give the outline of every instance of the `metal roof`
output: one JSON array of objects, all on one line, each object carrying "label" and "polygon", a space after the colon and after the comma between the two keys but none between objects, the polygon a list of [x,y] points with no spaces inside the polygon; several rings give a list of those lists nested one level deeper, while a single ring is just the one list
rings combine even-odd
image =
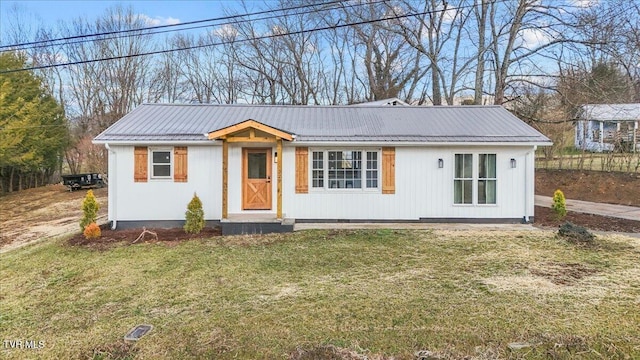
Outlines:
[{"label": "metal roof", "polygon": [[357,106],[224,105],[142,104],[97,136],[94,141],[99,143],[112,142],[147,142],[206,141],[206,134],[250,119],[295,135],[295,141],[322,142],[418,142],[441,143],[474,142],[516,142],[542,144],[551,144],[550,140],[500,106]]},{"label": "metal roof", "polygon": [[606,121],[635,121],[640,120],[640,103],[632,103],[630,104],[587,104],[582,106],[581,113],[579,114],[579,118],[591,120]]}]

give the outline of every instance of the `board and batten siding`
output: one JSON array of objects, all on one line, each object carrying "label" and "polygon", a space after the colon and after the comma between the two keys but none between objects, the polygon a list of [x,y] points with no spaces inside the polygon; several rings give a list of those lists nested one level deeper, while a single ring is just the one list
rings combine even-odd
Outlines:
[{"label": "board and batten siding", "polygon": [[[383,194],[382,188],[377,191],[341,189],[314,189],[310,186],[307,194],[301,194],[294,192],[295,172],[287,164],[295,164],[295,151],[293,147],[285,147],[283,160],[286,170],[283,175],[284,196],[283,203],[283,211],[286,217],[297,219],[411,220],[418,220],[422,218],[439,219],[456,218],[497,219],[521,219],[525,216],[533,217],[534,213],[534,161],[533,146],[490,147],[486,146],[458,147],[395,147],[395,194]],[[479,154],[483,153],[496,154],[497,186],[497,205],[453,205],[454,193],[454,160],[457,153]],[[511,168],[511,158],[516,159],[516,168]],[[438,167],[438,159],[443,159],[443,168]],[[477,158],[474,158],[474,174],[477,170]]]},{"label": "board and batten siding", "polygon": [[[186,153],[186,158],[174,163],[174,168],[186,165],[186,174],[175,179],[149,179],[145,182],[137,181],[134,175],[134,146],[111,145],[109,152],[109,174],[111,178],[108,184],[109,188],[109,205],[108,213],[109,220],[126,221],[155,220],[184,220],[187,205],[196,192],[202,202],[206,220],[217,220],[221,218],[222,179],[221,172],[221,146],[200,146],[176,147],[178,155]],[[174,146],[162,146],[171,150]],[[136,151],[140,154],[140,146]]]}]

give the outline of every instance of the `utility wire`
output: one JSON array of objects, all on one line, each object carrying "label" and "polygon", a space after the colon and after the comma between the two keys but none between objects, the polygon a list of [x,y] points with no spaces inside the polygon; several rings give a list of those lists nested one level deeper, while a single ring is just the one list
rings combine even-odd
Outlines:
[{"label": "utility wire", "polygon": [[[146,36],[172,32],[182,31],[205,28],[216,26],[221,26],[239,24],[245,23],[251,21],[257,21],[268,20],[277,18],[281,18],[284,14],[279,14],[277,15],[273,15],[236,21],[229,21],[220,23],[203,25],[174,29],[146,32],[142,34],[135,34],[135,36]],[[121,36],[101,37],[93,39],[83,39],[75,41],[69,41],[53,44],[49,42],[59,41],[60,39],[38,41],[42,44],[26,47],[18,49],[0,50],[0,53],[5,52],[9,52],[17,50],[26,50],[53,47],[55,46],[70,45],[98,41],[112,40],[119,39],[131,36],[132,35],[119,35]],[[345,8],[344,2],[337,1],[337,4],[329,3],[330,7],[326,7],[322,9],[314,9],[287,14],[283,16],[289,16],[304,15],[314,13],[321,11],[327,11]],[[348,5],[349,9],[358,6],[382,3],[386,2],[388,0],[380,0],[369,3],[360,3],[352,5]],[[91,34],[85,36],[100,36]],[[134,31],[139,31],[142,29],[134,29]],[[279,9],[284,11],[285,9]]]},{"label": "utility wire", "polygon": [[460,10],[476,6],[472,4],[438,10],[431,10],[420,12],[403,14],[371,20],[367,20],[342,24],[337,24],[309,29],[272,34],[243,39],[224,41],[178,48],[166,49],[141,53],[95,59],[77,61],[55,64],[35,66],[18,69],[13,69],[0,71],[0,74],[37,70],[67,66],[114,60],[133,58],[144,56],[163,54],[181,51],[198,49],[202,48],[254,41],[296,35],[305,34],[314,32],[341,28],[375,23],[392,20],[396,20],[453,10]]},{"label": "utility wire", "polygon": [[183,26],[216,21],[228,20],[266,14],[270,13],[281,12],[311,7],[339,4],[343,2],[337,0],[316,4],[316,3],[304,5],[300,5],[286,8],[273,9],[249,13],[221,17],[187,22],[176,24],[161,25],[148,27],[143,27],[139,28],[88,34],[77,35],[53,39],[47,40],[43,40],[0,46],[0,49],[21,50],[21,47],[61,41],[71,40],[83,38],[127,33],[166,28]]}]

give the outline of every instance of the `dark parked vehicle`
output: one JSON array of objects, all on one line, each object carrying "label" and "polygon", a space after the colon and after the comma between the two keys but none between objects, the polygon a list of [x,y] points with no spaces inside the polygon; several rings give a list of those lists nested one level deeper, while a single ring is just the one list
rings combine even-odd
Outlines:
[{"label": "dark parked vehicle", "polygon": [[83,187],[97,187],[101,188],[104,187],[104,182],[101,174],[97,173],[87,173],[83,174],[62,175],[63,184],[69,188],[69,191],[72,191],[80,189]]}]

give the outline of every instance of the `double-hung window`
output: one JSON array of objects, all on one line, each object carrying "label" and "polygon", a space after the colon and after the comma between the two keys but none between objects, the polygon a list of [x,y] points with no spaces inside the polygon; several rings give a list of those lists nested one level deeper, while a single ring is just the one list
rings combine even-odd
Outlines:
[{"label": "double-hung window", "polygon": [[478,184],[477,188],[478,194],[478,204],[496,204],[496,154],[478,154]]},{"label": "double-hung window", "polygon": [[473,154],[455,154],[455,166],[454,189],[454,204],[472,204],[473,192],[473,179],[472,175],[473,173],[472,169],[473,165]]},{"label": "double-hung window", "polygon": [[168,149],[151,149],[151,178],[171,178],[172,170],[172,151]]},{"label": "double-hung window", "polygon": [[313,158],[312,159],[312,188],[324,188],[324,152],[320,151],[313,151],[312,154]]},{"label": "double-hung window", "polygon": [[379,185],[379,155],[378,151],[357,150],[317,150],[312,152],[312,174],[311,178],[312,188],[317,189],[378,189]]},{"label": "double-hung window", "polygon": [[[496,170],[496,154],[455,154],[454,194],[454,204],[496,204],[497,179]],[[474,161],[477,162],[477,167],[474,166]]]}]

